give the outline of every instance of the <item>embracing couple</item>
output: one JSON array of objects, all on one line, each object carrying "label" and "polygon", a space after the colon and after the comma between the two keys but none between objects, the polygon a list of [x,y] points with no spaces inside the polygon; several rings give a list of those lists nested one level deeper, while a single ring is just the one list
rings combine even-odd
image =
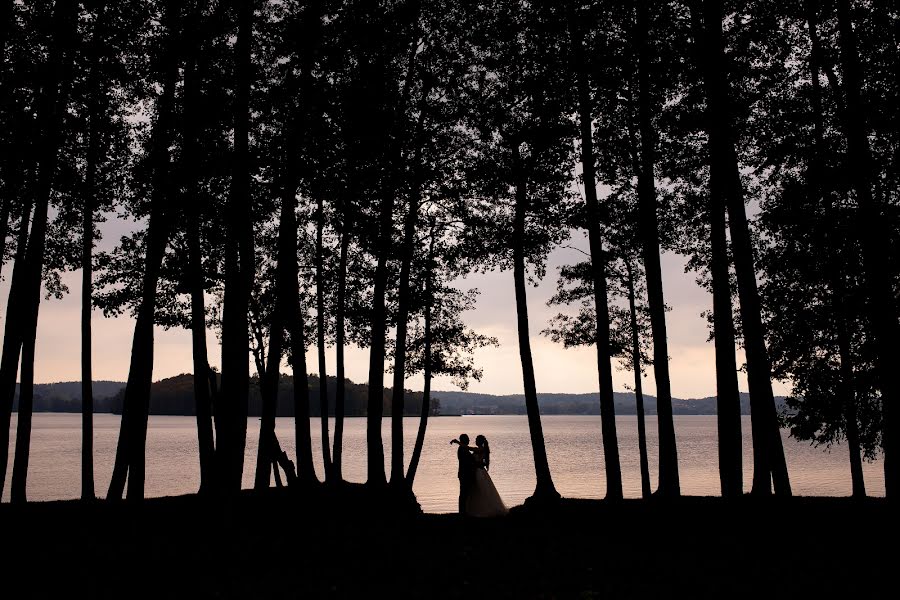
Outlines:
[{"label": "embracing couple", "polygon": [[508,511],[494,485],[488,473],[490,465],[490,449],[487,439],[482,435],[476,436],[476,447],[469,446],[469,438],[467,434],[461,434],[458,439],[454,439],[450,443],[459,445],[457,452],[459,466],[458,475],[460,483],[459,512],[463,516],[488,517],[505,515]]}]

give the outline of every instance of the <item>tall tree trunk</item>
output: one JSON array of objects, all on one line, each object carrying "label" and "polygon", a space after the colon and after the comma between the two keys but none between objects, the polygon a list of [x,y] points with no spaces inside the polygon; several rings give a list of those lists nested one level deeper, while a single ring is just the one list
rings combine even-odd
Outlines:
[{"label": "tall tree trunk", "polygon": [[[291,351],[294,381],[295,425],[297,438],[298,478],[303,484],[317,481],[312,461],[312,449],[310,439],[309,396],[303,316],[300,312],[299,274],[296,260],[289,264],[290,271],[287,324],[291,337]],[[324,9],[322,0],[311,0],[306,7],[302,27],[300,65],[300,91],[302,100],[312,107],[318,106],[318,94],[313,73],[315,66],[315,59],[322,40],[323,13]],[[331,475],[330,445],[328,441],[327,376],[325,369],[324,353],[320,357],[320,389],[325,395],[320,397],[320,404],[324,402],[322,413],[322,432],[324,475],[326,482]],[[298,111],[294,134],[297,144],[301,142],[306,129],[306,118],[312,109]],[[296,256],[298,243],[296,218],[293,212],[290,216],[293,248]],[[324,293],[324,281],[321,286],[317,278],[317,296],[320,288]],[[324,300],[318,313],[324,319]],[[297,184],[295,179],[292,194],[296,192]],[[323,270],[317,267],[317,276]],[[324,340],[320,348],[324,352]]]},{"label": "tall tree trunk", "polygon": [[[285,307],[285,317],[291,343],[291,363],[293,369],[296,449],[297,453],[297,476],[300,483],[309,485],[317,481],[313,464],[310,426],[309,393],[303,313],[300,303],[297,259],[286,263],[285,281],[287,285]],[[292,256],[297,257],[297,223],[295,214],[293,209],[283,216],[286,221],[285,228],[292,233],[291,240]],[[291,205],[296,201],[296,181],[290,191]],[[288,196],[286,191],[282,199]]]},{"label": "tall tree trunk", "polygon": [[412,193],[409,200],[402,244],[402,253],[399,288],[392,398],[392,453],[390,481],[392,485],[399,486],[405,482],[404,470],[403,425],[403,415],[405,408],[405,389],[407,346],[407,334],[409,315],[411,264],[414,252],[414,240],[419,207],[416,194]]},{"label": "tall tree trunk", "polygon": [[[847,313],[843,306],[845,290],[843,274],[846,268],[840,249],[832,249],[839,241],[834,239],[827,249],[831,255],[829,262],[832,303],[838,338],[840,362],[840,387],[846,425],[845,431],[847,440],[851,474],[853,497],[866,497],[862,466],[851,344],[847,324]],[[811,206],[821,206],[822,210],[836,210],[836,206],[825,198],[820,184],[823,174],[824,126],[821,85],[819,79],[823,58],[818,32],[818,3],[814,0],[805,0],[804,5],[811,50],[809,64],[810,75],[812,87],[811,102],[814,141],[809,165],[807,171],[807,184],[809,189]]]},{"label": "tall tree trunk", "polygon": [[91,86],[88,104],[88,139],[82,221],[82,312],[81,316],[82,396],[82,500],[92,500],[96,497],[93,468],[93,403],[92,380],[92,330],[91,323],[92,301],[92,254],[94,243],[94,224],[93,220],[97,190],[96,183],[101,153],[100,121],[107,110],[107,89],[101,74],[101,53],[104,47],[104,29],[106,25],[106,5],[98,7],[88,49],[88,75]]},{"label": "tall tree trunk", "polygon": [[407,487],[412,490],[424,443],[424,440],[431,409],[432,350],[432,316],[434,300],[434,240],[435,228],[433,218],[430,228],[429,250],[426,265],[425,296],[424,332],[424,380],[423,397],[419,425],[413,451],[408,468],[406,477]]},{"label": "tall tree trunk", "polygon": [[725,63],[723,25],[723,8],[721,0],[704,0],[704,21],[706,37],[706,66],[709,145],[715,155],[711,163],[711,172],[716,171],[725,196],[740,303],[740,309],[751,401],[751,422],[754,450],[753,494],[771,494],[773,481],[776,495],[789,496],[791,491],[771,384],[771,370],[766,346],[749,225],[747,221],[729,104],[729,94]]},{"label": "tall tree trunk", "polygon": [[[11,485],[11,503],[24,503],[26,499],[26,487],[30,448],[30,441],[33,411],[34,358],[36,340],[34,335],[26,335],[23,341],[17,431],[14,464]],[[30,320],[37,320],[37,305]],[[30,329],[32,324],[28,322],[26,326]]]},{"label": "tall tree trunk", "polygon": [[[371,313],[371,326],[367,426],[368,484],[374,487],[385,486],[384,455],[381,433],[384,393],[384,368],[387,322],[386,317],[385,295],[388,272],[387,261],[393,237],[393,213],[395,197],[399,189],[397,172],[404,159],[402,145],[406,138],[406,122],[404,113],[408,105],[415,75],[416,57],[419,45],[418,35],[419,3],[414,1],[409,16],[410,33],[406,69],[402,91],[394,104],[380,107],[386,113],[378,116],[386,120],[384,131],[387,148],[380,157],[382,180],[380,188],[381,202],[376,247],[376,268],[373,284],[373,305]],[[387,75],[384,52],[380,51],[377,56],[374,72],[377,87],[375,97],[387,99],[384,81]],[[402,444],[402,414],[400,420],[392,419],[392,439],[396,435],[395,431],[399,426]],[[397,481],[402,481],[402,461]]]},{"label": "tall tree trunk", "polygon": [[324,273],[323,239],[324,221],[324,209],[322,197],[320,193],[317,202],[316,260],[316,300],[317,314],[316,318],[320,399],[320,415],[324,473],[324,478],[327,483],[332,470],[331,457],[331,445],[329,439],[329,423],[328,382],[326,364],[325,308],[324,295],[325,282]]},{"label": "tall tree trunk", "polygon": [[531,499],[537,502],[552,502],[558,500],[560,496],[553,483],[548,463],[537,397],[533,360],[531,350],[527,306],[525,262],[525,221],[528,201],[526,175],[522,167],[518,144],[514,142],[513,151],[515,186],[515,208],[513,238],[513,268],[517,318],[518,344],[523,376],[523,383],[530,436],[532,445],[536,476],[536,487]]},{"label": "tall tree trunk", "polygon": [[845,311],[839,309],[838,320],[838,339],[840,362],[841,393],[845,423],[845,431],[848,448],[852,486],[852,495],[856,498],[865,498],[866,492],[862,464],[857,408],[850,334],[846,326]]},{"label": "tall tree trunk", "polygon": [[[578,90],[581,156],[587,213],[593,296],[596,313],[596,327],[594,334],[597,357],[603,447],[608,499],[617,500],[623,498],[621,471],[616,428],[611,356],[609,308],[607,284],[607,258],[603,249],[600,225],[599,204],[597,196],[592,134],[592,114],[588,70],[584,60],[582,33],[574,19],[574,15],[570,15],[570,33],[573,37],[572,45],[577,63],[577,86]],[[519,189],[521,186],[523,201],[525,195],[524,184],[517,185],[517,216],[519,209]],[[528,352],[530,361],[530,347]]]},{"label": "tall tree trunk", "polygon": [[346,290],[349,246],[352,223],[346,212],[350,209],[345,206],[344,226],[341,235],[338,275],[338,284],[335,312],[336,379],[335,402],[335,420],[332,462],[332,477],[336,483],[342,482],[342,448],[346,392],[344,351],[345,339]]},{"label": "tall tree trunk", "polygon": [[648,11],[649,0],[638,0],[637,5],[638,71],[639,79],[638,119],[640,135],[641,163],[638,173],[638,194],[639,228],[647,287],[647,295],[650,312],[654,354],[653,364],[657,390],[657,404],[659,439],[659,494],[665,496],[677,496],[681,493],[672,405],[664,298],[660,259],[659,231],[655,185],[655,133],[652,126],[650,81],[651,53],[649,38],[650,22]]},{"label": "tall tree trunk", "polygon": [[[710,135],[707,143],[710,171],[707,207],[710,241],[710,275],[713,297],[713,320],[716,370],[717,404],[718,454],[721,491],[723,497],[737,497],[743,495],[741,410],[735,351],[736,344],[726,231],[725,183],[722,178],[722,170],[718,164],[722,141],[720,136]],[[696,43],[694,47],[696,59],[703,74],[705,92],[708,98],[715,94],[711,60],[702,11],[695,1],[691,7],[692,27]],[[712,130],[714,119],[712,106],[707,102],[705,118],[707,131]],[[762,460],[764,455],[754,452],[754,460]]]},{"label": "tall tree trunk", "polygon": [[222,374],[220,412],[227,412],[227,439],[219,441],[219,451],[216,455],[221,464],[216,481],[228,492],[238,492],[241,487],[246,439],[249,385],[248,340],[249,323],[248,318],[249,302],[255,271],[251,208],[250,210],[249,97],[252,77],[251,64],[252,25],[254,2],[247,1],[239,4],[237,13],[238,29],[235,51],[236,70],[233,113],[234,123],[234,142],[231,184],[227,208],[227,229],[230,242],[226,245],[225,262],[225,284],[222,333]]},{"label": "tall tree trunk", "polygon": [[198,66],[200,50],[205,31],[200,0],[192,0],[188,31],[196,32],[188,41],[184,72],[184,130],[183,134],[182,171],[184,176],[186,231],[188,250],[188,287],[190,291],[193,380],[200,469],[200,493],[205,494],[215,490],[215,448],[212,419],[212,403],[208,378],[209,369],[205,313],[205,278],[202,263],[202,248],[200,236],[199,159],[199,125],[201,106],[201,78]]},{"label": "tall tree trunk", "polygon": [[367,414],[367,483],[375,487],[385,485],[384,454],[381,433],[383,409],[384,367],[386,336],[386,315],[385,298],[387,275],[387,256],[391,242],[392,218],[394,200],[392,190],[383,191],[381,202],[381,215],[379,221],[377,248],[377,261],[373,284],[373,297],[370,322],[371,327]]},{"label": "tall tree trunk", "polygon": [[129,500],[142,500],[144,495],[145,449],[154,356],[154,325],[157,285],[171,227],[171,193],[169,148],[173,137],[174,99],[179,64],[177,52],[180,24],[180,9],[177,2],[166,2],[164,19],[166,23],[167,35],[163,88],[151,142],[153,173],[141,299],[135,324],[129,373],[125,391],[125,400],[113,473],[107,497],[114,500],[121,498],[127,481]]},{"label": "tall tree trunk", "polygon": [[[710,176],[707,208],[710,232],[710,274],[713,297],[713,326],[716,373],[718,449],[719,474],[722,497],[740,497],[743,493],[743,464],[741,410],[741,403],[737,373],[735,324],[733,319],[732,292],[729,270],[726,231],[726,211],[721,179],[718,171]],[[709,145],[710,161],[715,160],[713,146]]]},{"label": "tall tree trunk", "polygon": [[900,349],[897,345],[900,334],[894,288],[895,279],[889,268],[887,240],[891,237],[882,208],[872,195],[872,162],[867,133],[865,105],[861,96],[862,76],[849,0],[838,0],[837,4],[843,84],[846,108],[843,112],[845,134],[847,142],[847,166],[859,208],[859,235],[862,251],[869,323],[873,333],[877,350],[876,365],[881,392],[883,425],[882,446],[884,453],[885,485],[886,495],[890,498],[900,494],[900,472],[892,454],[895,432],[894,411],[900,392],[900,374],[897,369],[900,359]]},{"label": "tall tree trunk", "polygon": [[[57,3],[53,13],[53,40],[48,61],[45,65],[45,77],[38,114],[42,125],[39,161],[39,174],[34,191],[34,216],[24,258],[25,268],[23,275],[22,303],[15,318],[24,319],[21,332],[22,354],[20,396],[16,448],[11,490],[12,501],[24,501],[26,485],[31,429],[34,357],[43,273],[49,203],[57,167],[63,117],[68,96],[68,77],[71,70],[77,21],[77,6],[73,3]],[[4,459],[3,474],[5,478],[6,463]]]},{"label": "tall tree trunk", "polygon": [[642,490],[642,496],[648,499],[651,495],[651,487],[646,437],[645,414],[642,385],[642,372],[640,346],[640,339],[637,320],[633,269],[630,261],[626,261],[632,349],[631,347],[638,430],[639,456]]},{"label": "tall tree trunk", "polygon": [[99,112],[96,102],[92,101],[90,110],[85,185],[83,202],[82,241],[82,298],[81,313],[82,408],[82,499],[90,500],[95,498],[93,471],[93,404],[92,381],[92,335],[91,322],[92,300],[92,254],[94,239],[93,213],[99,150],[99,134],[96,121],[99,117]]},{"label": "tall tree trunk", "polygon": [[[274,449],[276,413],[285,324],[286,320],[291,318],[291,309],[289,288],[291,273],[290,263],[296,264],[296,227],[292,216],[296,206],[294,179],[289,173],[283,176],[290,182],[283,186],[281,214],[279,230],[276,275],[276,304],[272,314],[269,336],[268,361],[264,377],[261,382],[262,396],[262,410],[255,479],[255,489],[269,488],[272,463],[275,458]],[[290,157],[286,162],[285,169],[286,173],[292,167]],[[293,153],[289,152],[288,156],[293,157]]]},{"label": "tall tree trunk", "polygon": [[6,478],[8,463],[9,435],[11,423],[11,413],[16,391],[16,383],[22,346],[22,333],[24,320],[21,316],[27,268],[25,255],[27,250],[32,201],[23,202],[17,237],[17,246],[7,305],[7,317],[4,330],[2,360],[0,362],[0,391],[2,395],[2,413],[0,413],[0,496],[2,494]]}]

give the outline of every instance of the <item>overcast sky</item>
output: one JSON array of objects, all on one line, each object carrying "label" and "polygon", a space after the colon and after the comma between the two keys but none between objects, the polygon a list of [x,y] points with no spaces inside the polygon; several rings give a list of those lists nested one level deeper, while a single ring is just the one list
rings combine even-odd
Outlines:
[{"label": "overcast sky", "polygon": [[[662,259],[665,300],[672,309],[667,315],[673,396],[684,398],[712,396],[715,392],[714,349],[701,313],[711,307],[711,297],[695,283],[695,274],[684,274],[684,261],[678,256],[666,254]],[[465,287],[478,287],[482,292],[476,309],[466,314],[466,322],[481,333],[499,338],[500,347],[481,350],[476,359],[485,372],[482,381],[471,383],[470,391],[497,394],[522,393],[521,370],[518,356],[512,272],[493,272],[469,277],[459,283]],[[559,265],[583,260],[583,255],[573,249],[559,248],[551,254],[547,278],[536,288],[528,288],[528,300],[532,344],[538,392],[590,393],[599,389],[594,348],[564,349],[539,333],[558,309],[545,304],[555,289]],[[72,293],[61,300],[42,301],[37,341],[35,375],[37,383],[80,380],[80,272],[63,275]],[[106,319],[96,310],[93,317],[94,379],[125,381],[127,377],[134,321],[129,318]],[[154,380],[191,371],[191,334],[185,330],[164,331],[158,328],[156,332]],[[368,351],[348,347],[346,371],[348,377],[355,382],[366,382],[368,371]],[[130,224],[113,219],[102,227],[104,234],[103,247],[111,247]],[[3,268],[3,281],[0,285],[4,318],[12,263]],[[209,332],[210,360],[218,367],[221,352],[214,333]],[[630,372],[614,371],[614,384],[618,392],[633,379]],[[433,389],[456,389],[448,379],[437,379]],[[652,373],[645,380],[645,393],[656,394]],[[421,390],[422,378],[410,378],[406,387]],[[328,374],[334,374],[334,354],[332,348],[328,355]],[[576,233],[571,244],[583,247],[582,233]],[[310,351],[308,358],[311,372],[316,370],[315,355]],[[775,383],[775,394],[787,393],[787,386]],[[740,373],[741,389],[746,391],[746,379]]]}]

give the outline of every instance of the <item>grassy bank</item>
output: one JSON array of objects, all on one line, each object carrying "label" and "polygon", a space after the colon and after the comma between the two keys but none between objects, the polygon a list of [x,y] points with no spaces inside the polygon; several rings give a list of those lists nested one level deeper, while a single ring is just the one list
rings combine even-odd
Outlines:
[{"label": "grassy bank", "polygon": [[339,496],[318,492],[299,497],[286,493],[246,494],[226,504],[211,504],[195,496],[147,500],[141,506],[52,502],[20,506],[0,505],[3,554],[2,597],[183,598],[419,597],[429,598],[792,597],[895,597],[896,561],[884,547],[897,541],[891,506],[883,500],[808,498],[761,502],[748,499],[684,498],[674,502],[630,500],[617,504],[566,499],[552,513],[515,509],[509,518],[493,521],[463,520],[454,515],[394,514],[357,486]]}]

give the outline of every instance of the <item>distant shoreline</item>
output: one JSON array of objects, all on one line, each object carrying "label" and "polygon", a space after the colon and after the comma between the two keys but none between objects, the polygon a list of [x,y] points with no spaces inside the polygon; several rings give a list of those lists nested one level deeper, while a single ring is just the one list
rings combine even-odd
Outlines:
[{"label": "distant shoreline", "polygon": [[[457,391],[434,391],[431,395],[433,416],[500,415],[526,415],[524,394],[499,395]],[[195,411],[191,375],[184,374],[154,382],[151,392],[150,414],[193,416]],[[59,382],[50,384],[35,384],[34,389],[34,412],[63,412],[78,413],[81,409],[81,382]],[[599,393],[571,394],[546,392],[537,394],[541,415],[600,415]],[[120,413],[123,401],[125,382],[94,381],[94,413]],[[687,399],[672,398],[672,415],[717,415],[717,397]],[[348,380],[348,389],[353,392],[345,413],[347,418],[365,416],[365,400],[368,395],[365,384],[356,384]],[[617,416],[637,415],[636,398],[631,392],[615,392],[613,396],[614,412]],[[422,400],[422,391],[406,390],[407,398],[405,416],[417,416]],[[279,401],[279,416],[292,416],[287,385],[292,386],[292,380],[285,377],[280,396],[285,396],[284,401]],[[310,415],[318,417],[318,377],[310,376]],[[643,395],[645,415],[652,416],[657,414],[657,397],[650,395]],[[251,384],[250,415],[256,415],[259,407],[258,390]],[[740,393],[741,415],[749,415],[749,393]],[[328,377],[328,388],[332,415],[334,410],[334,377]],[[392,388],[384,388],[385,416],[389,416]],[[776,406],[781,412],[784,408],[784,397],[775,397]]]}]

